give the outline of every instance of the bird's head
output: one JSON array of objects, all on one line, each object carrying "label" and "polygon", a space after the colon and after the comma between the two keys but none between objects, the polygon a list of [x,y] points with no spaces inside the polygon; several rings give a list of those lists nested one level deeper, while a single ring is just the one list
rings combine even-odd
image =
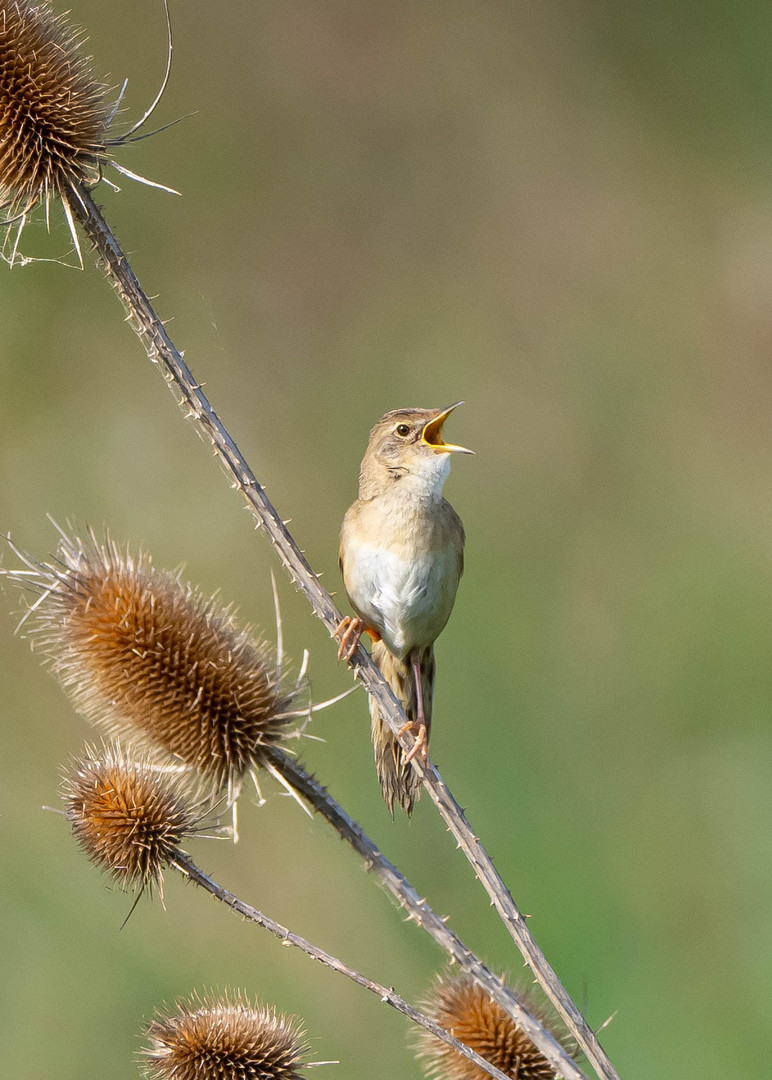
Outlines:
[{"label": "bird's head", "polygon": [[469,454],[474,452],[462,446],[445,442],[442,436],[444,423],[454,409],[464,402],[458,402],[444,409],[398,409],[387,413],[373,426],[360,474],[360,497],[370,497],[394,482],[408,481],[405,486],[414,490],[416,494],[439,498],[450,467],[450,455],[454,452]]}]

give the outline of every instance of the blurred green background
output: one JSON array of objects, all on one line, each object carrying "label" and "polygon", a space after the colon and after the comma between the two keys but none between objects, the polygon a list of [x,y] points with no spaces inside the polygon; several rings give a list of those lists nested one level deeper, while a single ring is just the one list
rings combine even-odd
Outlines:
[{"label": "blurred green background", "polygon": [[[564,3],[251,0],[217,5],[193,0],[174,6],[175,70],[154,124],[195,112],[176,128],[118,153],[127,167],[181,190],[181,199],[122,180],[120,194],[99,190],[108,217],[189,362],[328,587],[337,588],[337,536],[371,424],[388,408],[467,401],[447,431],[478,454],[456,462],[446,491],[468,527],[467,570],[452,620],[439,643],[433,757],[491,853],[549,959],[594,1026],[617,1014],[601,1038],[625,1080],[769,1075],[772,972],[771,620],[772,488],[772,10],[745,2]],[[13,630],[18,596],[6,595],[0,640],[2,842],[0,1023],[6,1074],[26,1080],[136,1077],[140,1029],[155,1007],[195,988],[236,986],[305,1018],[314,1059],[341,1059],[324,1074],[345,1080],[419,1077],[401,1017],[172,878],[163,906],[144,902],[120,933],[130,903],[80,857],[61,818],[40,809],[56,802],[58,768],[92,734]],[[84,274],[47,262],[0,272],[0,529],[40,557],[54,552],[57,538],[45,514],[109,529],[228,600],[271,632],[270,550],[146,359],[110,289],[88,260]],[[262,810],[243,802],[241,845],[196,841],[191,853],[228,888],[412,1000],[426,989],[444,957],[399,914],[340,841],[274,790]],[[366,703],[361,692],[317,719],[303,758],[469,944],[495,968],[522,975],[515,950],[426,798],[411,820],[389,821],[373,774]],[[130,80],[119,128],[140,116],[162,77],[165,48],[161,3],[72,0],[73,18],[87,28],[97,73]],[[308,646],[317,700],[350,685],[325,634],[281,575],[287,646],[296,662]],[[51,257],[67,253],[68,235],[58,215],[52,235],[29,228],[23,250]]]}]

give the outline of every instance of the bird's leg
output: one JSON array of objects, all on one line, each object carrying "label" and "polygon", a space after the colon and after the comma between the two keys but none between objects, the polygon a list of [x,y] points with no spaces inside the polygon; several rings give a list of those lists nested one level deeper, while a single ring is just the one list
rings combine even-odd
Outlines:
[{"label": "bird's leg", "polygon": [[340,643],[337,655],[338,660],[345,659],[350,661],[359,643],[363,633],[367,633],[374,642],[380,640],[380,636],[377,631],[367,625],[358,617],[345,616],[336,627],[333,636],[338,639]]},{"label": "bird's leg", "polygon": [[416,688],[417,713],[415,721],[409,722],[400,729],[400,736],[410,729],[415,737],[415,742],[412,748],[405,757],[405,765],[418,756],[423,765],[428,761],[428,739],[424,708],[420,659],[418,655],[414,653],[411,663],[412,670]]}]

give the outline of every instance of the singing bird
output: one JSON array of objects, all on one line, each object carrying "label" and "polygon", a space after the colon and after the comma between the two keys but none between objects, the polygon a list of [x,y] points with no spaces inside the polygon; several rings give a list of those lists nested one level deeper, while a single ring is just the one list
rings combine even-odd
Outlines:
[{"label": "singing bird", "polygon": [[385,801],[392,815],[395,799],[409,815],[420,790],[420,778],[409,762],[418,754],[426,761],[435,671],[433,644],[449,619],[463,567],[464,530],[460,517],[442,495],[452,452],[473,453],[469,449],[442,441],[443,424],[461,401],[445,409],[399,409],[386,413],[373,427],[360,469],[358,498],[346,513],[342,526],[339,557],[345,588],[356,616],[343,619],[336,631],[340,640],[339,657],[351,658],[363,632],[373,639],[372,657],[402,705],[416,741],[409,754],[405,754],[371,699],[372,739],[377,770]]}]

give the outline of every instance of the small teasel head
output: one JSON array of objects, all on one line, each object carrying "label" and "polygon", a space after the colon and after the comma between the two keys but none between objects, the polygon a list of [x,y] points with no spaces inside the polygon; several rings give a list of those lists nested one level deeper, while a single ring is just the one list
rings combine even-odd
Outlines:
[{"label": "small teasel head", "polygon": [[307,1047],[299,1018],[277,1014],[271,1007],[254,1003],[239,992],[220,995],[209,994],[177,1002],[173,1010],[159,1012],[146,1029],[147,1044],[140,1054],[147,1080],[299,1080],[308,1063],[303,1060]]},{"label": "small teasel head", "polygon": [[[427,1013],[440,1025],[508,1076],[522,1080],[555,1080],[556,1072],[513,1018],[497,1003],[468,974],[448,974],[438,978],[424,1006]],[[486,1074],[474,1064],[422,1029],[415,1038],[415,1045],[426,1075],[434,1080],[484,1080]],[[547,1025],[544,1011],[522,989],[517,991],[518,998],[527,1010],[552,1032],[554,1038],[570,1053],[574,1052],[563,1034],[556,1031],[554,1022]]]},{"label": "small teasel head", "polygon": [[67,23],[64,16],[55,14],[49,2],[34,3],[29,0],[0,0],[0,202],[9,217],[26,212],[38,202],[65,195],[75,182],[94,183],[106,158],[107,131],[111,116],[107,87],[92,75],[91,61],[81,49],[82,32]]},{"label": "small teasel head", "polygon": [[155,886],[162,893],[163,871],[173,859],[184,839],[195,832],[198,820],[178,777],[168,772],[161,772],[147,759],[134,760],[117,745],[101,748],[87,747],[82,757],[73,762],[63,777],[62,795],[66,816],[77,842],[89,859],[124,889],[152,890]]},{"label": "small teasel head", "polygon": [[109,735],[151,749],[195,770],[213,792],[226,791],[230,802],[238,795],[244,775],[264,765],[266,751],[291,736],[297,714],[287,710],[296,689],[283,692],[275,658],[267,645],[236,625],[232,612],[215,598],[207,599],[177,573],[156,568],[148,555],[120,549],[108,536],[100,543],[92,532],[86,540],[62,534],[57,560],[40,564],[17,550],[27,568],[2,572],[8,581],[39,593],[20,622],[34,649],[40,650],[79,711]]},{"label": "small teasel head", "polygon": [[27,217],[37,204],[44,203],[47,219],[51,200],[61,199],[76,252],[80,253],[72,208],[83,204],[82,188],[88,189],[104,178],[103,170],[108,164],[125,177],[173,192],[170,187],[147,180],[114,161],[112,149],[145,136],[135,136],[157,106],[168,82],[171,58],[171,34],[167,4],[164,0],[169,36],[166,71],[159,94],[140,120],[123,133],[108,137],[123,91],[111,103],[109,87],[93,75],[92,60],[82,51],[83,32],[69,23],[64,15],[55,13],[48,0],[0,0],[0,225],[17,226],[11,254],[5,254],[12,231],[9,227],[1,254],[13,266]]}]

